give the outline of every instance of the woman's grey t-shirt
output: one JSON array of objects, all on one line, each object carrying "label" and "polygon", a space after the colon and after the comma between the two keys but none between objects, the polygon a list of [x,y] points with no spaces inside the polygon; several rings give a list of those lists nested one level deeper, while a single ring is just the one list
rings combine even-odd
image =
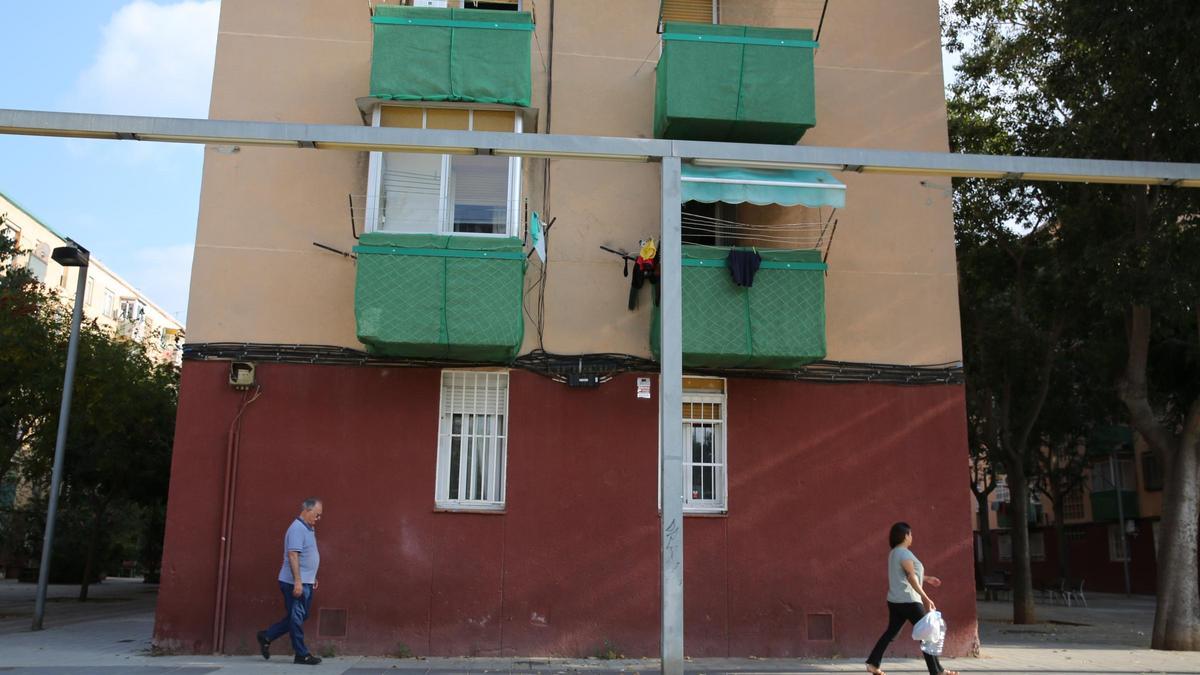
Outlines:
[{"label": "woman's grey t-shirt", "polygon": [[911,585],[901,563],[906,560],[911,560],[919,582],[923,584],[924,580],[922,563],[909,549],[899,546],[892,549],[888,558],[888,568],[889,588],[887,601],[893,603],[922,603],[921,597]]}]

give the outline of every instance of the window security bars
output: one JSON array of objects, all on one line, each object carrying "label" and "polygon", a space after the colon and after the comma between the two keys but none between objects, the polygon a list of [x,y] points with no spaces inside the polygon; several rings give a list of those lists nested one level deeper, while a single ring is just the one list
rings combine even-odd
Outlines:
[{"label": "window security bars", "polygon": [[437,479],[435,501],[438,508],[475,510],[503,509],[505,501],[505,482],[507,435],[508,373],[498,372],[445,370],[442,374]]},{"label": "window security bars", "polygon": [[724,512],[727,508],[727,476],[726,467],[724,409],[725,397],[723,393],[685,393],[683,404],[683,437],[685,445],[683,468],[686,489],[684,503],[685,510],[696,512]]}]

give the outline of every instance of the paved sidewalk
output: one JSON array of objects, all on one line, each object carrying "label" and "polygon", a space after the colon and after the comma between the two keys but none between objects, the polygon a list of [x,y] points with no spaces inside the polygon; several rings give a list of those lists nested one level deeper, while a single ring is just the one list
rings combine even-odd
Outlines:
[{"label": "paved sidewalk", "polygon": [[[285,654],[268,661],[248,656],[152,656],[149,648],[154,615],[148,609],[89,620],[49,621],[47,630],[36,633],[23,629],[0,634],[0,674],[59,675],[92,673],[142,675],[175,674],[179,675],[294,673],[365,675],[392,673],[451,675],[459,673],[581,673],[585,675],[655,673],[659,667],[653,659],[616,661],[549,659],[388,659],[357,657],[335,657],[316,667],[296,666]],[[1143,673],[1200,674],[1200,658],[1196,654],[1156,652],[1143,647],[1154,606],[1150,599],[1089,595],[1090,609],[1038,606],[1041,623],[1028,626],[1012,626],[1008,620],[1012,609],[1005,603],[979,603],[982,653],[979,658],[946,659],[945,666],[962,671],[1000,675],[1035,673],[1071,674],[1098,673],[1126,674]],[[861,659],[698,659],[687,662],[688,674],[795,675],[865,672]],[[884,665],[888,673],[924,674],[923,662],[913,659],[888,659]]]}]

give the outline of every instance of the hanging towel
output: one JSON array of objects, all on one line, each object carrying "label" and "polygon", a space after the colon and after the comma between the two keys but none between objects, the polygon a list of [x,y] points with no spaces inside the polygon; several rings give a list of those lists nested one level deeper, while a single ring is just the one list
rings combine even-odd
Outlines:
[{"label": "hanging towel", "polygon": [[738,250],[731,250],[728,257],[728,264],[733,281],[736,285],[744,287],[752,287],[754,278],[762,262],[761,256],[756,251]]}]

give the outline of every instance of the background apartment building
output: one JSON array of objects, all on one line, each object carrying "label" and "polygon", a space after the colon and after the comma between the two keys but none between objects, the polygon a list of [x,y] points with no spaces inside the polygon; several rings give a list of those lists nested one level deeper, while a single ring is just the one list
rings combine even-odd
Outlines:
[{"label": "background apartment building", "polygon": [[[1029,514],[1031,567],[1035,588],[1049,591],[1058,588],[1062,577],[1056,519],[1062,519],[1070,586],[1083,582],[1084,591],[1126,593],[1125,567],[1129,570],[1129,592],[1154,595],[1157,588],[1157,556],[1162,505],[1162,474],[1160,462],[1129,427],[1103,427],[1089,441],[1081,486],[1067,495],[1060,513],[1042,493],[1035,492]],[[989,535],[992,540],[987,569],[1008,573],[1012,567],[1011,494],[1003,476],[988,498]],[[984,567],[980,514],[976,502],[976,565]]]},{"label": "background apartment building", "polygon": [[[83,307],[84,320],[94,321],[109,332],[140,342],[146,342],[150,347],[148,354],[153,358],[180,364],[182,360],[182,348],[185,336],[184,324],[114,272],[93,255],[90,260]],[[17,259],[15,264],[26,267],[49,289],[57,293],[68,307],[73,306],[78,280],[79,268],[62,267],[50,257],[53,249],[67,244],[65,238],[8,197],[0,192],[0,229],[3,235],[15,241],[25,253]]]},{"label": "background apartment building", "polygon": [[[250,652],[255,631],[278,614],[279,538],[304,496],[323,497],[321,586],[313,610],[312,643],[361,653],[590,655],[606,644],[632,657],[659,653],[658,395],[654,287],[653,253],[637,265],[618,256],[659,235],[660,168],[652,163],[482,156],[473,150],[389,153],[213,146],[206,155],[156,636],[159,645],[198,651]],[[849,172],[835,177],[802,167],[769,171],[691,163],[683,168],[684,255],[683,268],[686,650],[691,656],[865,654],[885,625],[887,530],[897,519],[913,523],[919,556],[946,583],[935,596],[951,627],[947,653],[963,654],[976,642],[969,501],[962,486],[965,421],[949,179]],[[225,0],[222,4],[210,118],[312,123],[947,151],[937,0],[825,2],[804,0],[451,2],[364,3],[359,0]],[[729,256],[760,258],[751,286],[734,284]],[[533,250],[532,214],[546,224],[546,263]]]}]

